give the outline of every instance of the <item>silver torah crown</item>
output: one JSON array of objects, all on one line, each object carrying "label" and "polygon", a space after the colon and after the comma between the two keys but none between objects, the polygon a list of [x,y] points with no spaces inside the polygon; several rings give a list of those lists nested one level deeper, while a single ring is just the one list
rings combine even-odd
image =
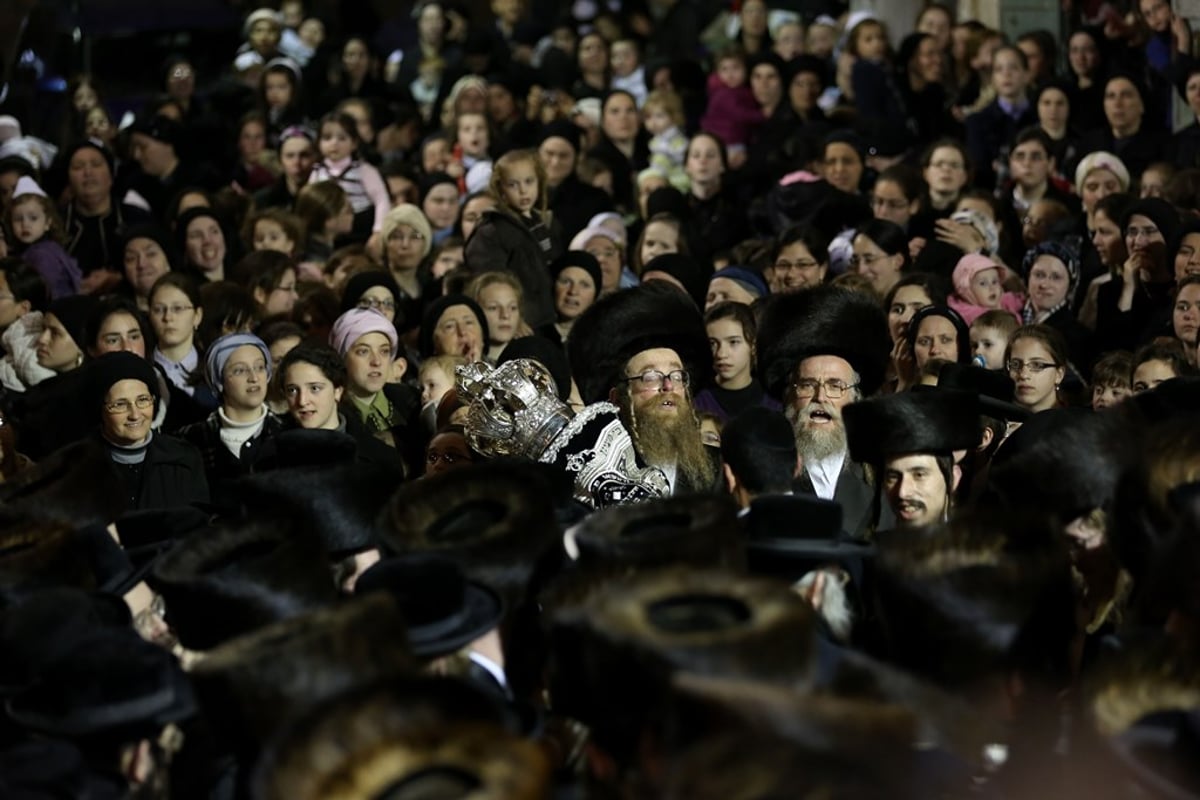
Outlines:
[{"label": "silver torah crown", "polygon": [[468,405],[464,435],[472,448],[486,457],[518,456],[558,466],[574,474],[575,498],[593,508],[621,505],[669,495],[669,484],[659,468],[639,466],[632,440],[620,421],[616,407],[605,402],[588,406],[577,415],[557,397],[552,377],[541,363],[528,359],[517,359],[494,368],[480,361],[456,368],[456,382],[459,398]]}]

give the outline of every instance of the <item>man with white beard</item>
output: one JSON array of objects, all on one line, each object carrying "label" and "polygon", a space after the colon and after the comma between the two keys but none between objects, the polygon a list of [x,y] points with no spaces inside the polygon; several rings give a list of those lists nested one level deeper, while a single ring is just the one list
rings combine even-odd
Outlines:
[{"label": "man with white beard", "polygon": [[873,523],[891,525],[890,512],[874,521],[874,476],[871,470],[849,458],[842,414],[844,407],[874,394],[881,386],[891,350],[886,318],[879,304],[863,294],[827,285],[773,298],[766,306],[759,329],[758,344],[760,377],[769,394],[780,400],[793,429],[802,466],[795,488],[842,505],[844,531],[855,539],[868,539]]},{"label": "man with white beard", "polygon": [[589,308],[574,324],[567,348],[572,370],[585,405],[606,400],[617,406],[640,460],[665,472],[673,494],[721,492],[719,449],[703,445],[699,425],[692,401],[692,387],[711,367],[711,356],[700,311],[688,296],[669,284],[653,283],[608,295]]}]

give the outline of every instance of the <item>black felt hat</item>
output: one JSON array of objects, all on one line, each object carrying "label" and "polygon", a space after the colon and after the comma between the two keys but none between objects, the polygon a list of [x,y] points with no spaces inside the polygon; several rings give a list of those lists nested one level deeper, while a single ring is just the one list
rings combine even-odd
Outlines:
[{"label": "black felt hat", "polygon": [[409,646],[416,657],[430,659],[454,653],[497,626],[503,613],[503,606],[497,594],[480,583],[467,580],[461,569],[451,560],[431,555],[403,555],[382,560],[365,571],[356,581],[355,593],[361,595],[376,591],[387,591],[396,600],[405,622]]},{"label": "black felt hat", "polygon": [[907,454],[949,455],[956,450],[970,450],[978,446],[981,438],[978,397],[973,393],[947,390],[911,392],[888,395],[848,405],[843,410],[850,458],[857,462],[877,465],[891,457]]},{"label": "black felt hat", "polygon": [[753,499],[747,513],[742,517],[748,570],[753,574],[774,576],[794,582],[813,570],[830,564],[844,569],[857,586],[864,576],[864,566],[875,554],[871,545],[850,538],[843,530],[843,515],[840,503],[803,494],[788,495],[762,495]]},{"label": "black felt hat", "polygon": [[606,400],[623,375],[626,363],[639,352],[655,348],[670,348],[678,353],[685,368],[695,376],[707,374],[711,364],[711,354],[700,311],[688,296],[675,287],[653,283],[616,292],[600,299],[583,313],[574,324],[567,348],[572,371],[584,402],[588,404]]},{"label": "black felt hat", "polygon": [[324,546],[314,537],[284,524],[259,521],[202,531],[185,539],[157,562],[147,582],[164,598],[167,608],[167,621],[185,647],[196,650],[208,650],[232,638],[333,602],[337,595]]},{"label": "black felt hat", "polygon": [[866,295],[839,287],[821,286],[767,299],[759,326],[757,347],[759,379],[772,397],[783,398],[801,360],[814,356],[836,356],[845,359],[859,375],[861,393],[868,397],[876,392],[882,384],[892,348],[886,317],[879,303]]},{"label": "black felt hat", "polygon": [[978,397],[981,414],[995,419],[1018,422],[1026,420],[1032,415],[1029,410],[1010,401],[1014,394],[1014,383],[1010,377],[1000,370],[991,370],[972,364],[949,363],[942,367],[938,374],[937,389],[957,390],[975,393]]}]

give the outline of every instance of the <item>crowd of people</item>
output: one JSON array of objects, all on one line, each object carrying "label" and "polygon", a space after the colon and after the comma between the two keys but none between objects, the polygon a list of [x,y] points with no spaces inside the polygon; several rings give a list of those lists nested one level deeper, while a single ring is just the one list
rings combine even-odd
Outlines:
[{"label": "crowd of people", "polygon": [[394,798],[1200,797],[1200,67],[1189,26],[1167,0],[1068,4],[1062,30],[1006,35],[930,1],[905,32],[830,0],[491,2],[488,11],[432,0],[371,27],[307,13],[302,0],[246,12],[242,42],[221,75],[199,75],[187,52],[169,58],[139,111],[119,120],[95,75],[73,77],[55,130],[0,115],[0,797]]}]

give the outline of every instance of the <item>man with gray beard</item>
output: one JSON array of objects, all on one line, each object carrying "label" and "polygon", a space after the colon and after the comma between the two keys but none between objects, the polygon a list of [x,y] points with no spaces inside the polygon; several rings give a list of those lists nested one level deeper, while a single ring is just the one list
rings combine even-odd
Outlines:
[{"label": "man with gray beard", "polygon": [[[802,467],[794,488],[842,505],[844,532],[857,540],[869,538],[874,520],[874,476],[869,468],[849,459],[842,409],[877,392],[882,382],[890,351],[886,318],[879,304],[866,295],[830,286],[822,286],[771,299],[763,312],[758,341],[760,377],[769,394],[780,399],[793,430]],[[890,510],[886,509],[877,523],[891,526]]]}]

